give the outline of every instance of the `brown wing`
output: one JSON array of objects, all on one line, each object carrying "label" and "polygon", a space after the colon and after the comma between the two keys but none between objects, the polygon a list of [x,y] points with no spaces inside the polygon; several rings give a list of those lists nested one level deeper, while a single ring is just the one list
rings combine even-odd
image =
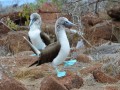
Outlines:
[{"label": "brown wing", "polygon": [[39,59],[40,60],[35,61],[34,63],[29,66],[30,67],[36,64],[39,65],[43,64],[44,63],[52,62],[53,60],[58,54],[60,50],[61,45],[60,44],[59,42],[55,42],[55,43],[48,45],[45,49],[41,51],[41,55]]},{"label": "brown wing", "polygon": [[46,45],[48,45],[52,42],[50,42],[50,38],[46,33],[42,32],[41,31],[40,35],[43,41]]}]

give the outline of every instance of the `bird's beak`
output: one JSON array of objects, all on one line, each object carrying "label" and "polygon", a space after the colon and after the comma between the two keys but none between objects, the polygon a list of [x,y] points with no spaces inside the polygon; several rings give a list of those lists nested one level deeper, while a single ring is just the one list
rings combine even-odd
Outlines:
[{"label": "bird's beak", "polygon": [[33,20],[30,20],[29,26],[30,28],[33,23]]},{"label": "bird's beak", "polygon": [[65,24],[64,22],[64,26],[67,28],[70,28],[77,25],[75,25],[75,24],[69,21],[68,20]]}]

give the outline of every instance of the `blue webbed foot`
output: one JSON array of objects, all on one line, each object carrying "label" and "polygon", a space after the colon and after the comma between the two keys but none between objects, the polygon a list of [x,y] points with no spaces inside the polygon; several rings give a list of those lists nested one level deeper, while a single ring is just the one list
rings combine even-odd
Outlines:
[{"label": "blue webbed foot", "polygon": [[66,76],[66,72],[64,71],[59,71],[56,67],[57,77],[62,77]]},{"label": "blue webbed foot", "polygon": [[70,59],[72,60],[66,61],[64,62],[64,66],[71,66],[73,65],[78,61],[74,59],[75,60]]},{"label": "blue webbed foot", "polygon": [[38,56],[36,54],[32,54],[29,56]]},{"label": "blue webbed foot", "polygon": [[62,77],[66,76],[66,72],[64,71],[60,72],[57,72],[57,77]]}]

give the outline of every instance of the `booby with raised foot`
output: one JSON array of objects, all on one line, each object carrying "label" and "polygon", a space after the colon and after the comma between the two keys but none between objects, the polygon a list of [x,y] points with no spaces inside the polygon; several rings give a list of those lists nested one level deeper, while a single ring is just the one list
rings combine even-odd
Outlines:
[{"label": "booby with raised foot", "polygon": [[[57,69],[57,66],[63,63],[63,62],[68,63],[66,62],[65,61],[65,60],[69,54],[70,50],[70,46],[65,30],[65,28],[70,28],[75,25],[76,24],[74,24],[68,20],[68,19],[64,17],[61,17],[56,21],[55,26],[55,33],[57,38],[57,42],[53,43],[49,45],[43,50],[41,51],[37,50],[37,48],[33,45],[24,37],[26,41],[27,41],[31,48],[33,48],[34,52],[38,55],[39,55],[39,60],[35,61],[34,63],[30,65],[30,67],[36,64],[36,65],[40,65],[44,63],[51,62],[52,62],[53,67],[56,69],[57,75],[58,77],[62,77],[66,75],[66,72],[65,71],[61,72]],[[69,64],[72,65],[74,65],[70,63],[74,63],[75,63],[75,59],[73,62],[71,61],[69,61]]]},{"label": "booby with raised foot", "polygon": [[41,30],[41,26],[42,22],[41,17],[38,13],[32,13],[30,16],[30,21],[29,25],[30,29],[28,33],[28,37],[31,43],[39,50],[43,50],[46,46],[50,44],[50,39],[48,35]]}]

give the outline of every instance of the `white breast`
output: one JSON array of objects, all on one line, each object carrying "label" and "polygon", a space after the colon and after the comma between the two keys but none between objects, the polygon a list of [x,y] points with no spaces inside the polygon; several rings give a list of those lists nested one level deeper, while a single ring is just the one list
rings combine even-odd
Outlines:
[{"label": "white breast", "polygon": [[32,43],[36,48],[40,50],[40,49],[44,49],[46,46],[44,42],[42,40],[40,36],[40,30],[38,29],[34,29],[36,30],[30,30],[28,34]]},{"label": "white breast", "polygon": [[69,41],[68,40],[66,34],[64,30],[61,30],[61,31],[57,33],[58,38],[60,42],[61,46],[60,50],[57,57],[53,60],[52,64],[54,65],[52,66],[56,66],[64,62],[68,55],[69,55],[70,49]]}]

